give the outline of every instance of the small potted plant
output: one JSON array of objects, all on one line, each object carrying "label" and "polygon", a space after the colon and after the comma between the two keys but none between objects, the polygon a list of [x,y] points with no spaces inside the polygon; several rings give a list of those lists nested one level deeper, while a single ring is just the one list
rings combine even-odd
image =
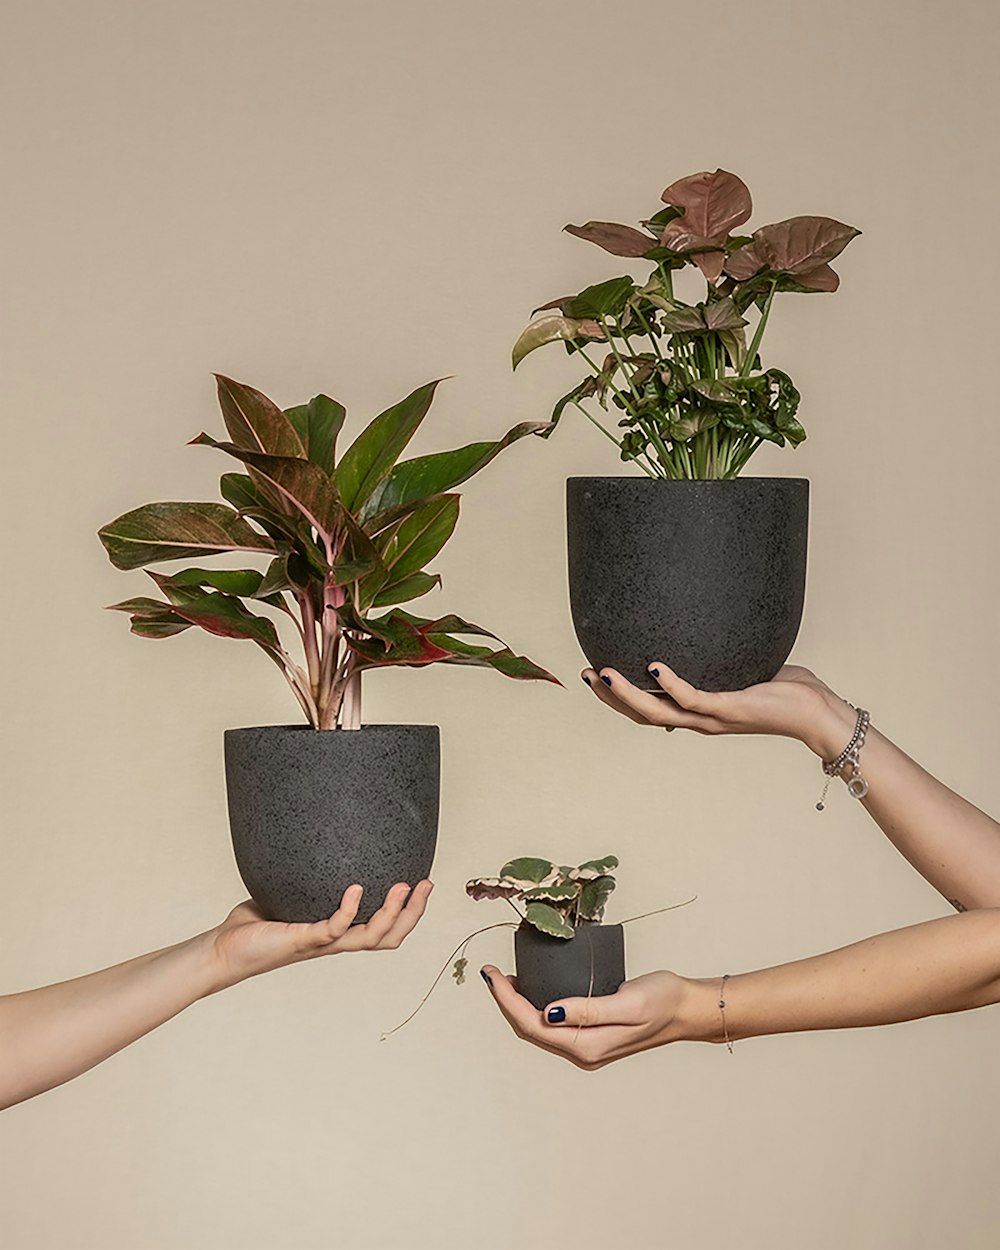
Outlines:
[{"label": "small potted plant", "polygon": [[558,866],[543,858],[519,857],[505,864],[497,877],[469,880],[465,889],[472,899],[505,899],[522,917],[514,935],[515,961],[519,992],[540,1010],[558,998],[614,994],[625,979],[624,930],[622,924],[602,925],[605,906],[616,884],[613,874],[619,863],[616,857],[609,856],[574,867]]},{"label": "small potted plant", "polygon": [[[246,469],[221,476],[222,503],[153,502],[126,513],[102,528],[99,536],[114,566],[126,570],[222,554],[247,553],[266,561],[263,570],[190,567],[169,574],[146,569],[162,597],[135,597],[112,606],[130,615],[133,634],[160,640],[196,627],[222,637],[251,641],[274,663],[290,687],[306,723],[228,730],[224,739],[230,825],[237,862],[247,888],[268,918],[310,922],[331,914],[349,883],[366,887],[357,921],[367,920],[396,881],[415,883],[429,874],[436,844],[439,795],[439,729],[430,725],[364,725],[361,720],[361,676],[368,670],[439,663],[488,667],[510,678],[556,680],[545,670],[506,647],[490,631],[454,615],[419,616],[401,607],[435,589],[441,578],[425,569],[454,532],[461,497],[453,491],[519,438],[545,428],[533,422],[517,426],[500,439],[405,460],[400,457],[429,410],[437,383],[423,386],[373,419],[341,456],[336,448],[347,411],[325,394],[285,411],[253,387],[219,376],[218,394],[229,441],[201,434],[192,442],[216,447]],[[295,659],[283,634],[293,635],[302,659]]]},{"label": "small potted plant", "polygon": [[[799,393],[786,371],[764,366],[759,350],[776,295],[836,291],[840,280],[829,264],[859,232],[829,217],[801,216],[758,228],[750,235],[733,233],[752,215],[751,192],[737,176],[721,169],[681,178],[661,193],[665,206],[635,227],[596,220],[564,229],[612,254],[652,265],[640,280],[625,274],[545,304],[514,345],[513,366],[541,345],[558,341],[587,368],[586,376],[556,403],[546,438],[569,406],[581,411],[645,477],[572,478],[567,485],[569,578],[572,614],[579,642],[593,667],[613,666],[636,684],[648,685],[647,665],[662,660],[698,687],[713,690],[738,688],[771,678],[788,656],[798,631],[804,599],[808,516],[808,481],[792,478],[738,477],[762,443],[795,447],[807,436],[798,419]],[[702,297],[684,300],[675,286],[675,274],[690,268],[704,283]]]}]

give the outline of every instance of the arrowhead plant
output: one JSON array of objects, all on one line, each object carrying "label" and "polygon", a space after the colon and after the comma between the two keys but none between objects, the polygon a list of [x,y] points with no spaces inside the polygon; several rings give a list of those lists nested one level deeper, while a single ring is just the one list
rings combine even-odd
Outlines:
[{"label": "arrowhead plant", "polygon": [[[250,386],[217,375],[218,395],[228,439],[219,441],[202,432],[192,443],[219,449],[239,466],[221,476],[222,503],[153,502],[128,512],[103,527],[98,534],[114,566],[125,571],[144,567],[160,596],[138,596],[112,606],[130,615],[132,632],[143,638],[167,638],[196,626],[218,636],[253,641],[282,671],[310,725],[315,729],[360,728],[360,675],[367,669],[447,663],[491,668],[510,678],[556,681],[547,671],[509,649],[492,632],[455,615],[419,616],[402,607],[439,586],[441,578],[426,569],[455,531],[461,497],[454,490],[522,436],[546,433],[547,423],[526,423],[513,427],[501,439],[409,459],[400,458],[430,408],[438,382],[423,386],[373,419],[341,455],[337,445],[347,416],[343,405],[324,395],[285,410]],[[166,574],[147,566],[245,552],[263,563],[261,568],[213,569],[194,566]],[[301,662],[284,646],[282,628],[297,638]]]},{"label": "arrowhead plant", "polygon": [[607,902],[616,885],[613,873],[620,863],[614,855],[590,861],[577,867],[559,866],[542,858],[522,857],[511,860],[502,867],[498,876],[470,880],[466,886],[466,893],[475,900],[500,898],[508,901],[527,924],[552,937],[571,939],[580,924],[601,922]]},{"label": "arrowhead plant", "polygon": [[[543,304],[512,348],[514,369],[532,350],[559,341],[587,367],[586,377],[556,403],[546,438],[572,404],[619,447],[621,460],[634,462],[651,477],[728,479],[737,476],[763,441],[795,447],[807,436],[797,417],[800,396],[787,372],[761,364],[760,347],[776,294],[834,292],[840,280],[830,264],[860,231],[827,217],[801,216],[757,228],[752,234],[733,233],[752,216],[749,188],[735,174],[719,169],[685,177],[667,187],[660,197],[665,206],[640,223],[641,228],[596,220],[564,229],[616,256],[647,262],[653,267],[638,280],[628,273]],[[704,296],[691,304],[675,293],[674,273],[687,267],[696,270],[704,281]],[[591,407],[595,400],[600,409],[618,414],[617,432],[611,431]]]}]

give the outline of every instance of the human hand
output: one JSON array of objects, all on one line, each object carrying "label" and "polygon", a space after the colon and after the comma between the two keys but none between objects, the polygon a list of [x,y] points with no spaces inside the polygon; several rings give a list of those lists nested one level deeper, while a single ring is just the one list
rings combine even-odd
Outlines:
[{"label": "human hand", "polygon": [[397,884],[390,889],[382,906],[367,923],[351,926],[361,901],[362,887],[354,884],[346,890],[337,911],[330,918],[311,924],[267,921],[254,903],[248,900],[234,908],[225,921],[208,935],[215,969],[212,988],[217,989],[283,966],[322,956],[347,952],[397,949],[424,913],[433,885],[425,879],[412,890],[405,884]]},{"label": "human hand", "polygon": [[716,693],[697,690],[662,663],[654,662],[648,667],[663,693],[639,690],[613,668],[586,669],[581,676],[603,703],[640,724],[668,729],[685,728],[704,734],[771,734],[798,739],[823,760],[836,757],[853,734],[856,713],[808,668],[785,665],[773,680],[738,691]]},{"label": "human hand", "polygon": [[658,971],[627,981],[611,996],[562,999],[540,1011],[517,992],[517,982],[489,964],[481,972],[499,1008],[518,1037],[567,1060],[583,1070],[593,1071],[621,1058],[686,1037],[693,1040],[699,1031],[691,1025],[696,1014],[692,1009],[702,983],[691,981],[668,971]]}]

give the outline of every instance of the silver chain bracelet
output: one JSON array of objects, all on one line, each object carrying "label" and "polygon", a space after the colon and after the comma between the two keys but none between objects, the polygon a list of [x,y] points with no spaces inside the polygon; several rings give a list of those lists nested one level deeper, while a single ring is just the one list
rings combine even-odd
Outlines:
[{"label": "silver chain bracelet", "polygon": [[870,714],[865,709],[855,708],[857,719],[853,735],[845,748],[834,760],[821,763],[827,778],[820,800],[816,803],[816,810],[823,811],[827,794],[833,778],[840,774],[844,768],[850,765],[852,769],[852,775],[847,784],[848,793],[855,799],[861,800],[868,794],[869,786],[860,769],[860,754],[865,742],[868,729],[870,725]]}]

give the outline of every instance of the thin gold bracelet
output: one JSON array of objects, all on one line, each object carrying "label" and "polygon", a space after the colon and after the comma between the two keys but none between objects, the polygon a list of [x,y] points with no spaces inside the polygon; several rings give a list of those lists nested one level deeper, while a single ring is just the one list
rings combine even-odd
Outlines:
[{"label": "thin gold bracelet", "polygon": [[731,974],[724,974],[720,981],[719,1000],[719,1007],[722,1020],[724,1039],[725,1044],[730,1054],[733,1054],[733,1046],[729,1035],[725,1011],[726,1006],[725,997],[725,986],[727,981],[731,978]]}]

